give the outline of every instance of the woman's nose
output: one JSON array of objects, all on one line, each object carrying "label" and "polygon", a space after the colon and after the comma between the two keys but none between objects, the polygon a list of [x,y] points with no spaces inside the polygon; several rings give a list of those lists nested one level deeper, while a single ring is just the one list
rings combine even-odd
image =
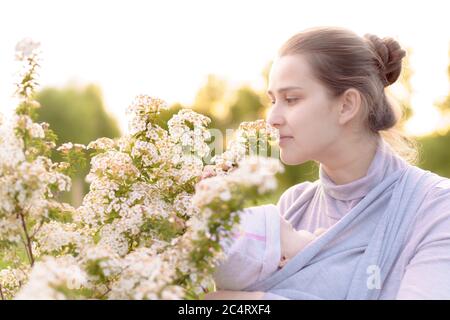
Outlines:
[{"label": "woman's nose", "polygon": [[284,117],[280,114],[275,106],[273,106],[270,110],[267,117],[266,121],[271,125],[277,128],[283,125],[284,123]]}]

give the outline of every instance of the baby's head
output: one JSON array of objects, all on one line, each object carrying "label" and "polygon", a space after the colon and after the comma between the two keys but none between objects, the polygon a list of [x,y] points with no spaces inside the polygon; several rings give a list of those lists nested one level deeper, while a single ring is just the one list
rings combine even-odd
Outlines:
[{"label": "baby's head", "polygon": [[287,259],[294,257],[297,253],[304,249],[307,245],[315,239],[322,233],[326,230],[324,229],[317,229],[315,233],[310,232],[305,230],[295,230],[292,226],[284,217],[280,216],[281,250],[281,256]]}]

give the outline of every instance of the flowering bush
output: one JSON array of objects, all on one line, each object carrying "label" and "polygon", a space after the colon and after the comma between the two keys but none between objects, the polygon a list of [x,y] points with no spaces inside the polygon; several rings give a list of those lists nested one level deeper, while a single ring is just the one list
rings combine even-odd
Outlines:
[{"label": "flowering bush", "polygon": [[[210,152],[207,142],[212,136],[207,128],[210,119],[189,109],[182,109],[163,126],[159,114],[168,107],[162,100],[144,95],[138,96],[128,109],[130,116],[130,133],[116,140],[101,138],[86,145],[66,143],[56,148],[56,138],[46,123],[34,123],[38,103],[33,100],[38,64],[38,44],[26,39],[17,46],[17,58],[25,64],[17,92],[20,102],[10,121],[2,120],[0,131],[0,257],[7,266],[0,271],[0,293],[2,299],[198,299],[213,284],[211,276],[221,257],[221,241],[230,237],[239,220],[239,211],[249,204],[247,199],[258,200],[276,187],[275,175],[283,170],[278,160],[249,154],[255,140],[261,147],[276,138],[277,132],[263,121],[241,124],[235,139],[224,153],[213,158],[213,164],[206,166],[213,176],[202,180],[205,169],[204,157]],[[55,200],[58,193],[70,189],[70,174],[89,157],[91,166],[86,180],[91,184],[81,206],[77,208]],[[60,152],[65,162],[55,163],[49,159],[51,152]]]}]

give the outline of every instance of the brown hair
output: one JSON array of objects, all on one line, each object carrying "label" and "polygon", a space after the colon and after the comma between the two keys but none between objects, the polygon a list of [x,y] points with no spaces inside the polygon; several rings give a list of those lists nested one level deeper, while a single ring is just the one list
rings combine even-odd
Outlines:
[{"label": "brown hair", "polygon": [[402,59],[406,54],[397,41],[389,37],[381,39],[375,35],[367,34],[361,37],[349,30],[337,27],[315,27],[296,34],[286,41],[279,50],[278,55],[282,56],[298,54],[304,54],[311,65],[316,77],[324,84],[330,94],[336,98],[350,88],[355,88],[360,92],[364,111],[363,116],[366,126],[372,133],[381,134],[399,155],[412,164],[416,162],[418,154],[415,140],[405,136],[395,127],[402,116],[402,110],[387,98],[384,88],[394,83],[400,75],[402,66]]}]

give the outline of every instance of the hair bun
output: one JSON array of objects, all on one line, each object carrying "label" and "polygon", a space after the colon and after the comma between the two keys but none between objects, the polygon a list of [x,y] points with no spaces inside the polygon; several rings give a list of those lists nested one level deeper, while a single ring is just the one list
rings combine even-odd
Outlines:
[{"label": "hair bun", "polygon": [[375,59],[379,70],[381,80],[385,87],[386,87],[394,83],[398,78],[401,72],[402,64],[402,58],[406,56],[406,52],[402,49],[397,41],[390,37],[388,37],[381,39],[378,36],[370,34],[366,34],[363,38],[367,39],[370,44],[375,51],[376,55]]}]

